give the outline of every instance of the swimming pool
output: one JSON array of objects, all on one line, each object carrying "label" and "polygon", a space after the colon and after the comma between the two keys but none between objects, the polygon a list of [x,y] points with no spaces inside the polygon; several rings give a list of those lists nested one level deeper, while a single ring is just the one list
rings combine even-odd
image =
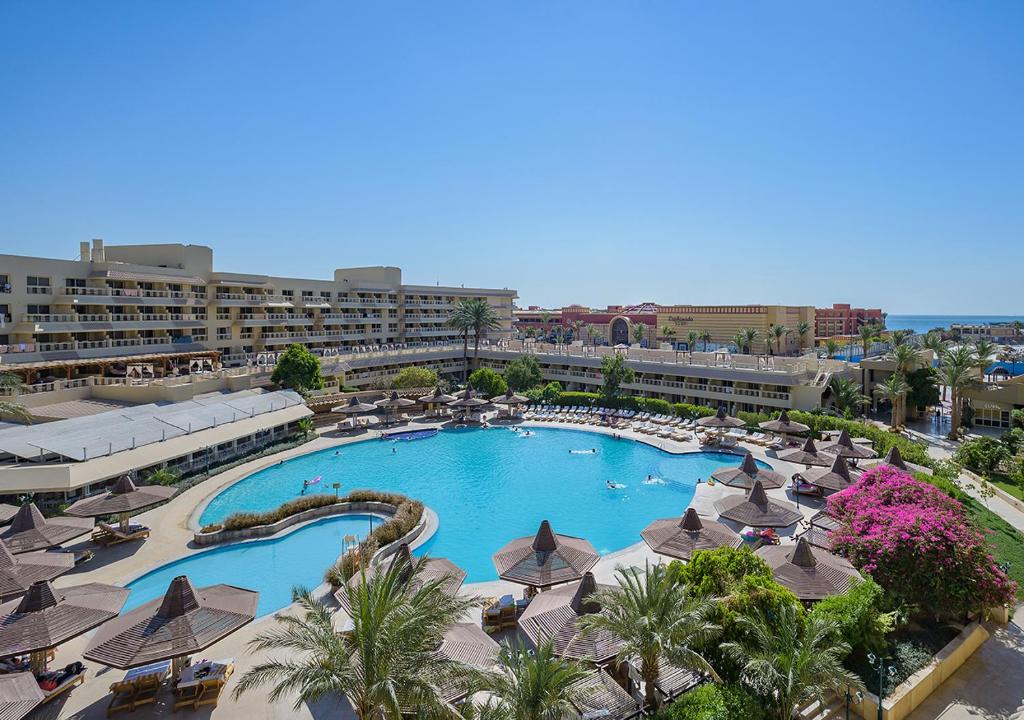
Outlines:
[{"label": "swimming pool", "polygon": [[[217,523],[236,511],[266,511],[298,496],[304,480],[322,476],[326,487],[339,481],[343,492],[359,488],[395,491],[420,500],[437,513],[441,527],[419,551],[450,559],[468,572],[468,583],[496,579],[490,556],[510,539],[534,533],[542,519],[549,519],[556,532],[585,537],[603,554],[640,542],[640,532],[652,519],[682,514],[692,499],[698,477],[706,479],[714,469],[739,463],[737,455],[706,452],[674,455],[645,444],[586,431],[535,428],[530,436],[504,428],[447,429],[428,439],[415,442],[395,442],[375,439],[308,454],[264,469],[225,489],[210,502],[199,519],[201,524]],[[625,486],[609,490],[607,481]],[[649,474],[658,481],[645,482]]]},{"label": "swimming pool", "polygon": [[291,590],[294,585],[303,585],[311,589],[323,582],[323,573],[340,556],[345,535],[355,535],[360,539],[366,536],[371,519],[370,515],[348,515],[321,519],[280,537],[223,546],[201,552],[159,567],[128,584],[130,592],[124,611],[130,610],[163,595],[174,577],[187,574],[195,587],[224,583],[259,591],[257,615],[263,616],[291,604]]}]

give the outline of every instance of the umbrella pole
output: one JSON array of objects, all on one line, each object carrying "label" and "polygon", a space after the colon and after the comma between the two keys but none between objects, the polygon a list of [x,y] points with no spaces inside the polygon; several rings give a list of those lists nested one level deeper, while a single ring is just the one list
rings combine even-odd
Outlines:
[{"label": "umbrella pole", "polygon": [[188,666],[188,656],[178,656],[173,658],[172,657],[171,676],[174,681],[177,681],[180,676],[182,671]]},{"label": "umbrella pole", "polygon": [[47,657],[50,649],[44,649],[31,652],[30,655],[30,668],[33,674],[37,676],[46,671],[47,667]]},{"label": "umbrella pole", "polygon": [[130,529],[130,518],[129,513],[125,512],[119,514],[120,530],[124,533],[128,533]]}]

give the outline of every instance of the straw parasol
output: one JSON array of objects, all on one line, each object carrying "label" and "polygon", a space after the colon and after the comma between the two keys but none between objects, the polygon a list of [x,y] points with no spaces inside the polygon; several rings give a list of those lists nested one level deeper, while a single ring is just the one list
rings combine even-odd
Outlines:
[{"label": "straw parasol", "polygon": [[509,406],[509,407],[522,404],[529,402],[529,399],[523,396],[515,394],[510,388],[506,393],[495,397],[491,398],[490,402],[496,404]]},{"label": "straw parasol", "polygon": [[[418,562],[413,558],[408,543],[402,543],[390,562],[389,568],[398,566],[402,568],[401,580],[404,584],[413,581],[411,588],[415,590],[427,583],[440,581],[439,589],[452,596],[457,594],[468,574],[452,562],[444,558],[424,558],[422,562],[423,566],[418,575],[413,580],[413,572]],[[348,611],[348,594],[343,587],[335,592],[335,598]],[[364,573],[356,573],[346,582],[350,588],[357,588],[363,580]],[[369,572],[365,574],[368,582],[372,580],[373,574]]]},{"label": "straw parasol", "polygon": [[896,446],[892,446],[888,451],[883,459],[870,462],[863,465],[866,469],[872,469],[884,464],[908,472],[917,472],[932,475],[932,470],[924,466],[913,463],[909,463],[903,460],[900,450]]},{"label": "straw parasol", "polygon": [[762,429],[783,434],[796,434],[806,432],[810,430],[809,426],[791,420],[786,409],[782,411],[777,419],[759,423],[759,427]]},{"label": "straw parasol", "polygon": [[803,515],[791,503],[771,501],[767,498],[764,487],[756,480],[749,496],[744,497],[736,495],[724,498],[715,502],[715,506],[721,517],[750,527],[773,528],[783,528],[791,526],[802,519]]},{"label": "straw parasol", "polygon": [[807,438],[803,445],[799,448],[782,452],[777,454],[778,459],[796,464],[812,466],[822,466],[826,467],[831,466],[835,456],[827,453],[817,447],[812,438]]},{"label": "straw parasol", "polygon": [[795,593],[798,599],[805,601],[816,601],[832,595],[844,593],[854,581],[861,579],[860,573],[845,559],[821,549],[813,550],[811,544],[805,538],[800,538],[795,546],[770,545],[757,549],[756,554],[763,558],[772,570],[775,580]]},{"label": "straw parasol", "polygon": [[799,477],[805,482],[824,490],[836,492],[846,489],[859,479],[860,473],[855,472],[851,473],[848,463],[842,457],[836,456],[831,468],[815,468],[804,471],[795,475],[794,478]]},{"label": "straw parasol", "polygon": [[360,402],[356,397],[352,397],[347,404],[331,408],[331,412],[349,415],[355,415],[374,411],[378,409],[377,405]]},{"label": "straw parasol", "polygon": [[[479,670],[486,670],[496,665],[501,647],[475,623],[455,623],[444,632],[441,643],[436,652],[445,658]],[[467,694],[467,688],[444,684],[441,689],[443,698],[446,702],[453,703],[464,699]]]},{"label": "straw parasol", "polygon": [[0,525],[4,525],[10,522],[16,515],[19,508],[16,506],[0,503]]},{"label": "straw parasol", "polygon": [[546,588],[554,585],[578,580],[597,563],[599,556],[591,544],[584,539],[565,535],[556,535],[547,520],[543,520],[535,536],[527,536],[513,540],[493,555],[493,561],[501,579],[538,588]]},{"label": "straw parasol", "polygon": [[831,548],[830,534],[841,526],[839,522],[822,510],[810,518],[810,525],[808,529],[798,536],[805,539],[812,545],[827,550]]},{"label": "straw parasol", "polygon": [[696,420],[697,424],[704,427],[722,429],[741,427],[745,425],[744,421],[738,418],[727,415],[726,407],[721,405],[715,415],[700,418]]},{"label": "straw parasol", "polygon": [[622,640],[604,630],[596,630],[581,636],[579,622],[583,616],[600,612],[600,606],[591,600],[591,595],[600,590],[614,590],[615,586],[597,585],[592,572],[586,572],[580,581],[539,594],[533,598],[518,621],[518,626],[536,647],[546,641],[552,641],[554,653],[561,657],[603,664],[613,659],[622,647]]},{"label": "straw parasol", "polygon": [[416,401],[406,398],[400,397],[396,391],[392,391],[391,395],[387,398],[376,402],[375,405],[380,408],[389,409],[393,410],[397,414],[398,409],[410,406],[415,404]]},{"label": "straw parasol", "polygon": [[32,583],[23,597],[0,605],[0,657],[7,657],[29,653],[31,667],[37,674],[45,670],[47,651],[94,628],[116,616],[127,599],[130,590],[109,585],[93,583],[56,590],[46,580]]},{"label": "straw parasol", "polygon": [[4,675],[0,675],[0,717],[4,720],[22,720],[43,701],[45,697],[34,675],[29,672],[21,672]]},{"label": "straw parasol", "polygon": [[446,405],[450,407],[461,408],[474,408],[489,404],[489,401],[483,398],[476,397],[475,392],[470,384],[467,384],[466,388],[456,395],[456,399]]},{"label": "straw parasol", "polygon": [[756,481],[760,481],[763,486],[768,489],[781,488],[787,483],[786,477],[768,468],[763,468],[757,465],[751,454],[747,452],[739,466],[722,468],[713,472],[711,477],[726,486],[747,489],[751,489]]},{"label": "straw parasol", "polygon": [[724,546],[736,548],[743,542],[739,535],[726,526],[718,522],[701,520],[694,508],[688,508],[682,518],[671,518],[655,520],[642,531],[641,536],[653,552],[688,561],[696,551],[713,549]]},{"label": "straw parasol", "polygon": [[827,452],[831,454],[850,459],[865,459],[876,458],[877,454],[868,446],[853,443],[850,434],[844,428],[835,442],[822,448],[822,452]]},{"label": "straw parasol", "polygon": [[94,528],[93,519],[67,517],[45,518],[33,502],[21,507],[9,527],[0,534],[0,538],[10,551],[16,554],[52,548],[88,533]]},{"label": "straw parasol", "polygon": [[258,592],[224,584],[212,585],[196,590],[186,576],[178,576],[172,580],[165,595],[138,607],[106,625],[96,633],[84,654],[85,658],[114,668],[125,669],[171,659],[173,676],[178,677],[188,655],[201,651],[254,620],[258,601]]},{"label": "straw parasol", "polygon": [[418,402],[425,404],[447,404],[456,400],[455,396],[443,393],[440,387],[436,387],[432,394],[418,398]]},{"label": "straw parasol", "polygon": [[127,474],[121,477],[108,492],[101,495],[82,499],[74,503],[65,511],[67,515],[78,517],[99,517],[118,514],[121,531],[127,533],[130,528],[130,513],[167,501],[177,492],[177,488],[158,485],[136,486]]},{"label": "straw parasol", "polygon": [[575,707],[578,718],[599,718],[603,720],[619,720],[636,717],[640,705],[606,670],[598,669],[587,674],[572,685],[571,704]]},{"label": "straw parasol", "polygon": [[0,601],[4,601],[24,594],[34,582],[51,580],[74,568],[74,553],[60,552],[40,552],[26,553],[15,556],[0,542]]}]

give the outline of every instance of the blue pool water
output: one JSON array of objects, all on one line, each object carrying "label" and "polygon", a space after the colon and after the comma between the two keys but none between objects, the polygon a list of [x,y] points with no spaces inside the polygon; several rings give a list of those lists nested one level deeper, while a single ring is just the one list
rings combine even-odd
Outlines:
[{"label": "blue pool water", "polygon": [[[510,539],[534,533],[542,519],[550,520],[556,532],[586,537],[603,554],[640,542],[640,530],[655,518],[680,515],[691,501],[697,478],[706,478],[719,467],[739,464],[738,456],[718,453],[668,454],[646,444],[583,431],[540,428],[529,438],[505,428],[444,430],[432,438],[415,442],[395,442],[376,439],[313,453],[262,470],[224,490],[209,503],[200,520],[201,524],[219,522],[235,511],[266,511],[298,496],[304,480],[322,476],[324,487],[339,481],[343,493],[360,487],[397,492],[421,500],[438,514],[440,527],[421,552],[448,558],[468,572],[468,583],[496,579],[490,556]],[[625,487],[608,489],[608,480]],[[592,449],[597,453],[574,453],[570,451]],[[660,481],[647,484],[648,474]]]},{"label": "blue pool water", "polygon": [[258,616],[269,614],[291,604],[291,589],[295,584],[313,588],[322,582],[324,571],[338,559],[346,534],[364,538],[369,529],[370,515],[354,515],[321,519],[281,537],[224,546],[198,553],[155,569],[126,585],[131,590],[124,609],[128,611],[163,595],[174,577],[186,574],[195,587],[224,583],[259,591]]}]

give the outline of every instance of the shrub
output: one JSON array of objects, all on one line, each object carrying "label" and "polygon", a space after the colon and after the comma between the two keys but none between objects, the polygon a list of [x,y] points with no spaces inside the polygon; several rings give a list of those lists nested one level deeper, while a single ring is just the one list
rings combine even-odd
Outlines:
[{"label": "shrub", "polygon": [[517,392],[525,391],[542,384],[543,378],[539,362],[534,355],[524,355],[513,361],[506,367],[504,375],[509,388]]},{"label": "shrub", "polygon": [[931,485],[917,481],[905,472],[882,464],[865,473],[855,485],[828,498],[828,509],[841,525],[831,536],[832,549],[845,557],[895,596],[912,605],[918,605],[936,614],[949,613],[962,615],[981,608],[1007,605],[1014,597],[1016,586],[995,563],[981,533],[969,519],[963,505]]},{"label": "shrub", "polygon": [[201,531],[203,533],[211,533],[219,531],[223,528],[223,524],[215,523],[202,526]]},{"label": "shrub", "polygon": [[[882,698],[889,697],[896,688],[916,672],[931,662],[933,655],[932,651],[923,645],[913,641],[901,641],[892,646],[890,654],[891,660],[886,663],[886,669],[882,687]],[[873,668],[865,659],[854,663],[854,670],[862,678],[867,689],[874,693],[878,692],[880,680],[877,668]],[[893,673],[888,672],[890,667],[894,669]]]},{"label": "shrub", "polygon": [[675,414],[688,419],[696,419],[702,417],[707,417],[716,414],[716,410],[711,407],[686,403],[677,403],[672,406]]},{"label": "shrub", "polygon": [[287,517],[315,508],[336,504],[340,501],[336,496],[327,494],[318,494],[305,496],[284,503],[276,509],[260,513],[250,512],[241,512],[230,515],[223,522],[223,528],[227,530],[239,530],[257,526],[274,524]]},{"label": "shrub", "polygon": [[469,377],[469,381],[473,388],[488,398],[498,396],[506,393],[508,389],[508,385],[503,377],[493,370],[489,368],[479,368],[472,373]]},{"label": "shrub", "polygon": [[1008,462],[1011,457],[1011,451],[1006,445],[992,438],[983,436],[964,442],[956,451],[954,458],[958,463],[982,475],[987,476],[998,469],[1004,463]]},{"label": "shrub", "polygon": [[300,392],[322,389],[324,385],[319,359],[311,353],[303,344],[294,343],[279,358],[271,377],[271,381],[284,387],[294,389]]},{"label": "shrub", "polygon": [[432,388],[436,386],[438,381],[438,376],[436,372],[428,368],[416,367],[407,367],[394,376],[391,383],[392,387],[397,389],[410,388]]},{"label": "shrub", "polygon": [[818,602],[811,611],[812,615],[824,617],[837,624],[843,639],[851,648],[851,655],[866,657],[867,653],[880,653],[885,646],[885,638],[895,628],[895,612],[885,612],[885,591],[870,578],[854,584],[843,594],[830,596]]},{"label": "shrub", "polygon": [[685,693],[655,715],[656,720],[761,720],[766,717],[757,699],[741,685],[729,683],[707,683]]}]

